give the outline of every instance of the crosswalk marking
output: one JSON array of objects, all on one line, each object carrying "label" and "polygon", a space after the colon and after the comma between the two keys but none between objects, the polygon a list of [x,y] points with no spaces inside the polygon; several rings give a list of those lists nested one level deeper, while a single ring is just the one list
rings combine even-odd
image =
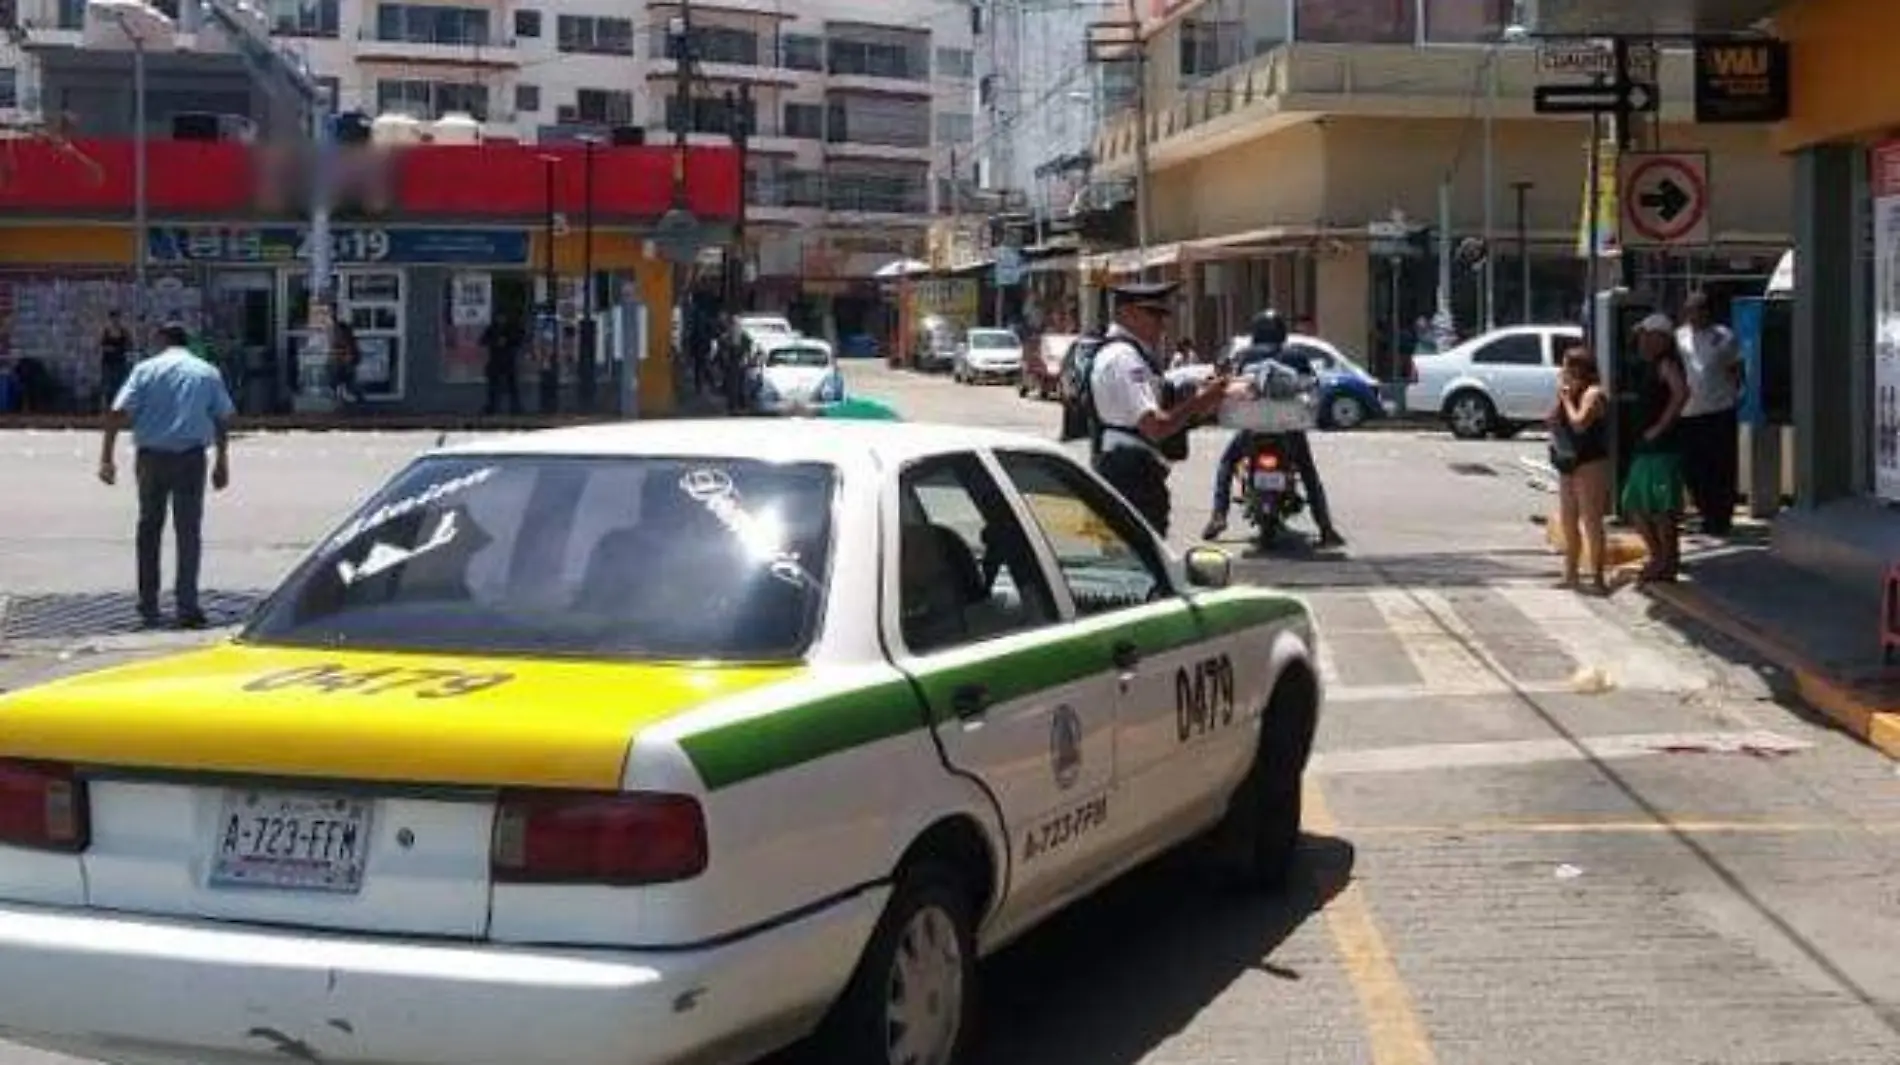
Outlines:
[{"label": "crosswalk marking", "polygon": [[1665,647],[1651,645],[1618,622],[1613,611],[1564,590],[1502,582],[1493,584],[1314,590],[1306,595],[1317,617],[1321,647],[1320,668],[1330,702],[1359,703],[1427,698],[1479,698],[1509,695],[1586,694],[1593,690],[1687,693],[1706,689],[1711,681],[1703,667]]},{"label": "crosswalk marking", "polygon": [[1371,593],[1372,600],[1387,622],[1389,631],[1396,637],[1426,689],[1459,691],[1475,687],[1484,689],[1495,680],[1484,662],[1470,652],[1454,633],[1448,630],[1420,598],[1416,589],[1379,589]]}]

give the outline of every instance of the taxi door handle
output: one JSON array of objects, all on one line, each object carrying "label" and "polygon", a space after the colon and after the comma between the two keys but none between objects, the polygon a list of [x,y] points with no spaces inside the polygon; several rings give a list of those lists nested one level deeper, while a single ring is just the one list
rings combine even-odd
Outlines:
[{"label": "taxi door handle", "polygon": [[1115,644],[1112,650],[1112,662],[1119,669],[1125,671],[1131,671],[1139,665],[1142,656],[1139,647],[1131,641],[1120,641]]},{"label": "taxi door handle", "polygon": [[985,685],[978,683],[971,683],[958,686],[951,693],[951,707],[959,718],[968,719],[982,715],[991,707],[990,692]]}]

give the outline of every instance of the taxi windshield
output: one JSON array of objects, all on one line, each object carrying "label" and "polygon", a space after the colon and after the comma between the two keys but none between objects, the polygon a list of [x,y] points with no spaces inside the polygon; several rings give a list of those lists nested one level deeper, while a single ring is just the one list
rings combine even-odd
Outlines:
[{"label": "taxi windshield", "polygon": [[446,456],[423,459],[400,474],[305,560],[254,616],[240,638],[251,643],[369,650],[680,660],[780,661],[800,658],[816,636],[828,581],[835,472],[831,466],[725,458],[637,457]]},{"label": "taxi windshield", "polygon": [[784,345],[772,349],[766,356],[766,365],[771,366],[821,368],[831,365],[831,354],[825,348],[813,345]]}]

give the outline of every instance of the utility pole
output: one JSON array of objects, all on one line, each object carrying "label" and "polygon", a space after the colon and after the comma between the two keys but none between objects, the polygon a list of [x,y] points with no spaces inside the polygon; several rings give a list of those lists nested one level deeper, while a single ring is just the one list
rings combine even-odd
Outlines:
[{"label": "utility pole", "polygon": [[1520,180],[1512,183],[1515,196],[1515,225],[1521,274],[1520,305],[1521,324],[1531,324],[1533,313],[1531,256],[1528,233],[1528,194],[1535,184],[1529,181]]},{"label": "utility pole", "polygon": [[1132,28],[1135,76],[1134,99],[1137,126],[1135,140],[1136,228],[1138,252],[1139,278],[1145,278],[1147,272],[1146,255],[1151,235],[1149,154],[1148,131],[1147,41],[1136,0],[1128,0],[1127,9]]},{"label": "utility pole", "polygon": [[1483,331],[1490,332],[1497,326],[1494,239],[1496,224],[1495,134],[1495,117],[1498,104],[1500,44],[1495,41],[1488,50],[1485,59],[1487,71],[1487,99],[1484,120],[1482,161],[1483,206],[1482,319]]},{"label": "utility pole", "polygon": [[597,379],[597,332],[595,320],[595,289],[593,264],[595,153],[601,138],[591,134],[581,138],[584,145],[584,165],[582,269],[582,304],[579,331],[578,373],[579,404],[583,413],[592,413],[595,406]]},{"label": "utility pole", "polygon": [[691,0],[680,0],[680,8],[675,37],[676,90],[675,94],[677,117],[674,140],[674,206],[683,209],[686,205],[686,161],[693,106],[691,87],[694,44]]},{"label": "utility pole", "polygon": [[749,173],[749,145],[753,123],[753,97],[750,83],[741,83],[736,94],[728,89],[724,99],[729,113],[729,133],[737,151],[741,176],[741,195],[733,232],[732,248],[727,260],[727,302],[729,313],[746,309],[744,300],[747,246],[746,227],[749,196],[746,184]]}]

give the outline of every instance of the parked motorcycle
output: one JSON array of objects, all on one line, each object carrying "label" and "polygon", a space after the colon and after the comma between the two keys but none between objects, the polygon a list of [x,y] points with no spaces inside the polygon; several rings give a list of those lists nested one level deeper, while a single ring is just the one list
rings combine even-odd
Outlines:
[{"label": "parked motorcycle", "polygon": [[1236,473],[1238,497],[1244,515],[1253,528],[1256,546],[1264,549],[1271,546],[1284,526],[1305,509],[1305,502],[1299,490],[1296,472],[1289,460],[1283,436],[1270,433],[1255,433],[1246,458]]}]

